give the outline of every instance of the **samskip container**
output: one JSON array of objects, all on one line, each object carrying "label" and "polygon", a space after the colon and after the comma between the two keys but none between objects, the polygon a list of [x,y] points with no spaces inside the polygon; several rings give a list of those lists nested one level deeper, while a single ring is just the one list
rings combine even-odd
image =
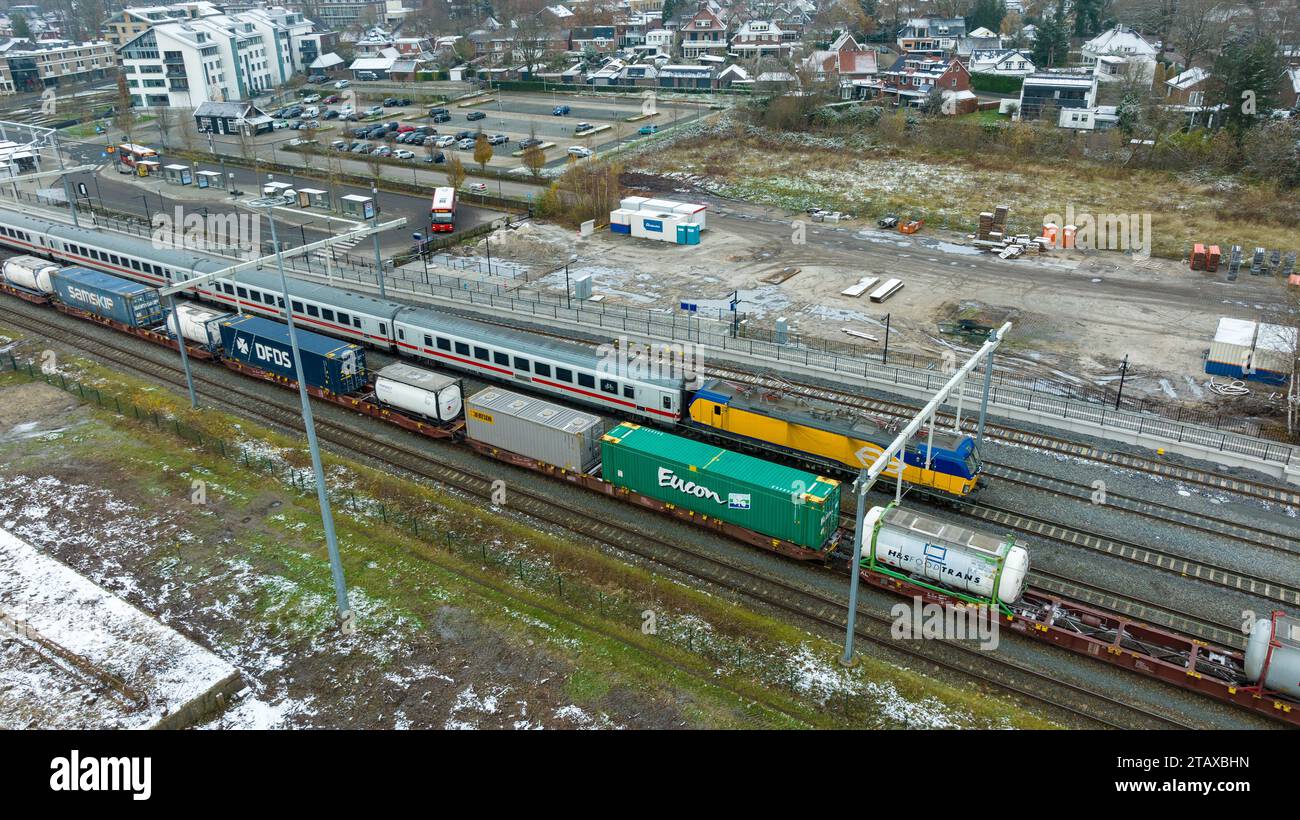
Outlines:
[{"label": "samskip container", "polygon": [[145,328],[156,326],[163,321],[163,312],[156,289],[105,273],[80,267],[68,267],[50,274],[50,280],[59,299],[65,304],[132,327]]},{"label": "samskip container", "polygon": [[[247,316],[220,322],[222,346],[226,356],[289,379],[297,381],[287,325],[260,317]],[[307,385],[340,394],[348,394],[363,389],[367,383],[364,348],[298,328],[296,333],[302,360],[303,380]]]},{"label": "samskip container", "polygon": [[470,439],[569,470],[585,472],[599,462],[601,451],[601,437],[608,424],[601,417],[546,402],[538,399],[491,386],[466,401],[466,429]]},{"label": "samskip container", "polygon": [[631,423],[623,423],[605,435],[602,442],[602,478],[617,486],[778,539],[819,550],[834,533],[838,525],[840,490],[838,481]]}]

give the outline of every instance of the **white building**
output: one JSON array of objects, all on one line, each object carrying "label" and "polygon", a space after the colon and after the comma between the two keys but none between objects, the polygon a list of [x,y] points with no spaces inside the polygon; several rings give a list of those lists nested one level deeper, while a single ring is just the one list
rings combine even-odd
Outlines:
[{"label": "white building", "polygon": [[1002,49],[993,49],[985,50],[977,49],[972,51],[967,66],[970,72],[1002,76],[1013,76],[1024,77],[1035,72],[1036,68],[1027,50]]},{"label": "white building", "polygon": [[303,52],[295,38],[312,37],[313,25],[297,14],[278,9],[256,9],[232,15],[217,15],[182,21],[159,23],[128,41],[119,54],[135,107],[197,108],[202,102],[250,100],[286,82],[296,70],[305,70],[308,64],[300,64]]},{"label": "white building", "polygon": [[1118,25],[1084,44],[1081,49],[1083,64],[1094,69],[1094,74],[1100,82],[1114,82],[1129,76],[1144,80],[1149,84],[1154,78],[1157,49],[1137,32],[1122,25]]}]

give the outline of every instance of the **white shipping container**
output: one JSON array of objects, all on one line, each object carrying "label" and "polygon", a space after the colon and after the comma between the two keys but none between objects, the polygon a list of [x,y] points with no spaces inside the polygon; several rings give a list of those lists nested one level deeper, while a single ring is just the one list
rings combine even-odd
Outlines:
[{"label": "white shipping container", "polygon": [[52,295],[54,291],[50,278],[51,274],[58,270],[59,266],[48,261],[31,256],[17,256],[4,261],[2,270],[4,279],[16,286],[30,291]]},{"label": "white shipping container", "polygon": [[635,212],[625,208],[622,208],[611,211],[610,220],[611,224],[626,225],[630,225],[632,217]]},{"label": "white shipping container", "polygon": [[219,311],[187,303],[178,303],[174,314],[170,312],[167,317],[167,329],[173,336],[180,335],[187,340],[206,346],[216,346],[221,344],[219,320],[231,316],[228,312]]},{"label": "white shipping container", "polygon": [[625,198],[620,201],[620,209],[626,210],[634,212],[640,210],[643,203],[649,201],[648,197],[634,196]]},{"label": "white shipping container", "polygon": [[605,420],[600,417],[494,387],[490,387],[469,398],[466,404],[466,429],[470,439],[568,470],[586,472],[599,463],[601,439],[607,428]]},{"label": "white shipping container", "polygon": [[1219,322],[1208,356],[1209,361],[1244,367],[1248,364],[1255,337],[1256,323],[1252,321],[1222,317]]},{"label": "white shipping container", "polygon": [[657,211],[666,213],[673,212],[681,203],[676,201],[660,199],[650,199],[642,203],[640,210],[645,211]]},{"label": "white shipping container", "polygon": [[706,227],[706,221],[705,219],[707,206],[700,204],[685,203],[677,205],[673,210],[675,213],[686,215],[688,223],[698,225],[702,232]]},{"label": "white shipping container", "polygon": [[634,237],[653,239],[664,241],[676,242],[676,226],[682,222],[681,216],[670,213],[659,213],[639,212],[633,215],[631,222],[631,232]]},{"label": "white shipping container", "polygon": [[1296,356],[1296,328],[1262,323],[1258,326],[1255,342],[1254,355],[1252,363],[1255,370],[1284,374],[1291,374]]},{"label": "white shipping container", "polygon": [[375,388],[376,398],[383,404],[440,422],[451,421],[460,415],[463,403],[460,379],[426,370],[403,363],[395,363],[378,370]]}]

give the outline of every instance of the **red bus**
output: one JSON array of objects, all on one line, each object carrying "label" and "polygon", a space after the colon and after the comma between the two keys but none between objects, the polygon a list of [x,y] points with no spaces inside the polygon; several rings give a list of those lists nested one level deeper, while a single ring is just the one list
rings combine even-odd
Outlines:
[{"label": "red bus", "polygon": [[431,209],[430,220],[430,230],[434,232],[452,232],[455,226],[456,192],[453,187],[437,187],[434,192]]},{"label": "red bus", "polygon": [[142,160],[156,160],[158,155],[155,150],[146,146],[127,143],[118,144],[116,152],[118,160],[121,164],[134,168]]}]

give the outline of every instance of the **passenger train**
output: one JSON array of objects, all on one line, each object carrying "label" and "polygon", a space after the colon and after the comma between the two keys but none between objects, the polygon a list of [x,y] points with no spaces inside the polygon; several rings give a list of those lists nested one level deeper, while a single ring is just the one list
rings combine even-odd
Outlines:
[{"label": "passenger train", "polygon": [[[855,473],[863,466],[860,453],[875,454],[894,437],[891,430],[862,418],[846,419],[839,413],[820,410],[801,400],[794,406],[734,385],[712,382],[693,392],[681,380],[635,378],[607,372],[593,349],[290,277],[289,306],[296,321],[314,330],[413,358],[595,407],[616,416],[632,417],[669,427],[684,426],[720,438],[794,456],[806,463],[838,468],[841,474]],[[155,247],[149,240],[67,225],[0,207],[0,243],[25,253],[97,269],[156,286],[171,285],[231,267],[231,262],[190,250]],[[904,458],[904,481],[949,495],[965,496],[977,487],[981,468],[970,438],[938,437],[931,452],[921,441],[910,446]],[[286,310],[278,273],[257,270],[217,279],[193,288],[195,298],[242,312],[282,319]]]}]

